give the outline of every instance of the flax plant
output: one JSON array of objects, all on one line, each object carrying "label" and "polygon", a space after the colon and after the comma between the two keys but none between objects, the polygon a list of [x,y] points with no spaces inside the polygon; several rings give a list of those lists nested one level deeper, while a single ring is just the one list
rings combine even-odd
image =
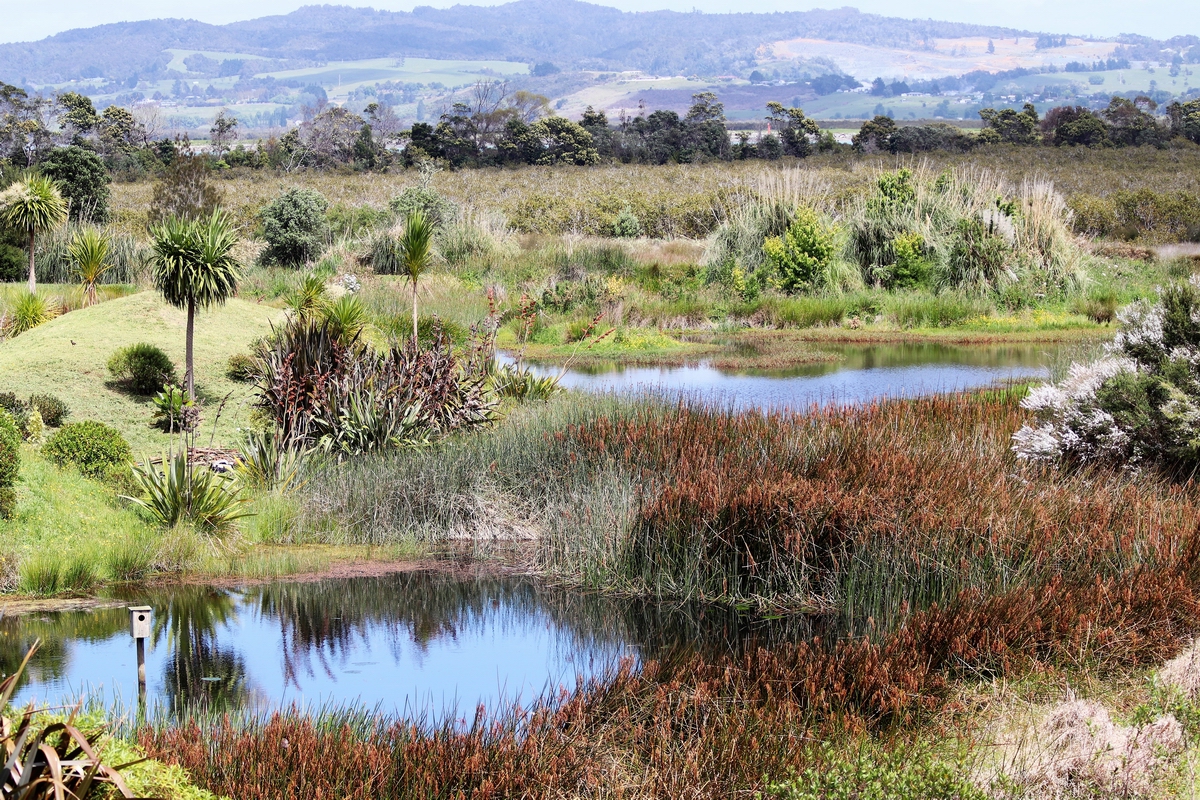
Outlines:
[{"label": "flax plant", "polygon": [[105,273],[113,268],[109,260],[111,244],[110,236],[93,228],[85,228],[77,232],[68,247],[68,253],[75,266],[76,275],[82,286],[85,306],[94,305],[98,300],[96,286]]}]

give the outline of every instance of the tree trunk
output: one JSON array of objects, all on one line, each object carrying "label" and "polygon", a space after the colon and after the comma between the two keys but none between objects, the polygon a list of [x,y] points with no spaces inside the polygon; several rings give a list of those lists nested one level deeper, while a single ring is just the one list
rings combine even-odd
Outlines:
[{"label": "tree trunk", "polygon": [[186,343],[186,353],[185,357],[186,365],[186,376],[185,381],[189,400],[195,402],[194,381],[193,356],[194,322],[194,302],[189,299],[187,314]]},{"label": "tree trunk", "polygon": [[412,283],[413,305],[413,340],[415,346],[418,341],[418,310],[417,287],[417,283],[414,279]]},{"label": "tree trunk", "polygon": [[31,295],[36,293],[35,255],[35,233],[31,230],[29,233],[28,260],[28,288]]}]

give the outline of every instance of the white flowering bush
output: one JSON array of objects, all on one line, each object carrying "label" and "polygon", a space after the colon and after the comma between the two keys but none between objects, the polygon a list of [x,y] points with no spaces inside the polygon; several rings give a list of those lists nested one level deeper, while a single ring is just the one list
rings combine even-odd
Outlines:
[{"label": "white flowering bush", "polygon": [[1066,379],[1034,388],[1022,404],[1037,417],[1014,435],[1014,452],[1024,460],[1050,462],[1104,462],[1126,467],[1154,466],[1190,472],[1200,464],[1200,284],[1195,280],[1165,289],[1156,303],[1138,302],[1124,309],[1119,316],[1120,329],[1104,356],[1088,365],[1073,364]]}]

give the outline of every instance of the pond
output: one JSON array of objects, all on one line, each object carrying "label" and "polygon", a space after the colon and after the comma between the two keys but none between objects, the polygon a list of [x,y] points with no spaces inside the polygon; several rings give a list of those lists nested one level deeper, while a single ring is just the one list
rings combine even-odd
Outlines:
[{"label": "pond", "polygon": [[[624,657],[636,662],[680,650],[706,649],[716,656],[778,634],[769,622],[754,621],[728,609],[691,609],[615,599],[550,587],[527,578],[420,571],[378,576],[274,583],[236,588],[186,586],[133,591],[122,602],[153,607],[153,626],[147,649],[147,698],[150,705],[171,712],[198,705],[214,709],[262,709],[288,705],[357,704],[407,716],[440,719],[450,712],[469,719],[480,702],[490,708],[537,695],[616,668]],[[66,705],[85,695],[100,702],[129,704],[137,699],[135,646],[129,632],[129,614],[123,606],[0,618],[0,674],[11,674],[35,638],[43,641],[14,697],[15,704]]]},{"label": "pond", "polygon": [[[564,387],[593,392],[639,393],[650,391],[710,400],[741,408],[805,409],[815,404],[841,403],[856,404],[887,397],[913,396],[986,387],[1009,381],[1045,378],[1058,345],[958,346],[926,343],[922,344],[849,345],[820,345],[820,350],[838,356],[835,360],[781,370],[761,371],[719,369],[706,362],[695,365],[666,367],[622,367],[614,365],[605,368],[568,370],[560,380]],[[558,375],[559,368],[534,365],[531,369],[539,375]]]}]

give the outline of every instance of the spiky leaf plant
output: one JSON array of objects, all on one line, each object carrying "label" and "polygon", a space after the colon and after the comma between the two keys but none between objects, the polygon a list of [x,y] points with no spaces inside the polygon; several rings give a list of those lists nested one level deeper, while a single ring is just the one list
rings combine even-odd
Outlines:
[{"label": "spiky leaf plant", "polygon": [[97,302],[96,284],[113,267],[109,260],[111,244],[111,240],[108,235],[94,228],[84,228],[76,232],[68,247],[68,253],[73,264],[84,293],[84,305],[89,306]]}]

